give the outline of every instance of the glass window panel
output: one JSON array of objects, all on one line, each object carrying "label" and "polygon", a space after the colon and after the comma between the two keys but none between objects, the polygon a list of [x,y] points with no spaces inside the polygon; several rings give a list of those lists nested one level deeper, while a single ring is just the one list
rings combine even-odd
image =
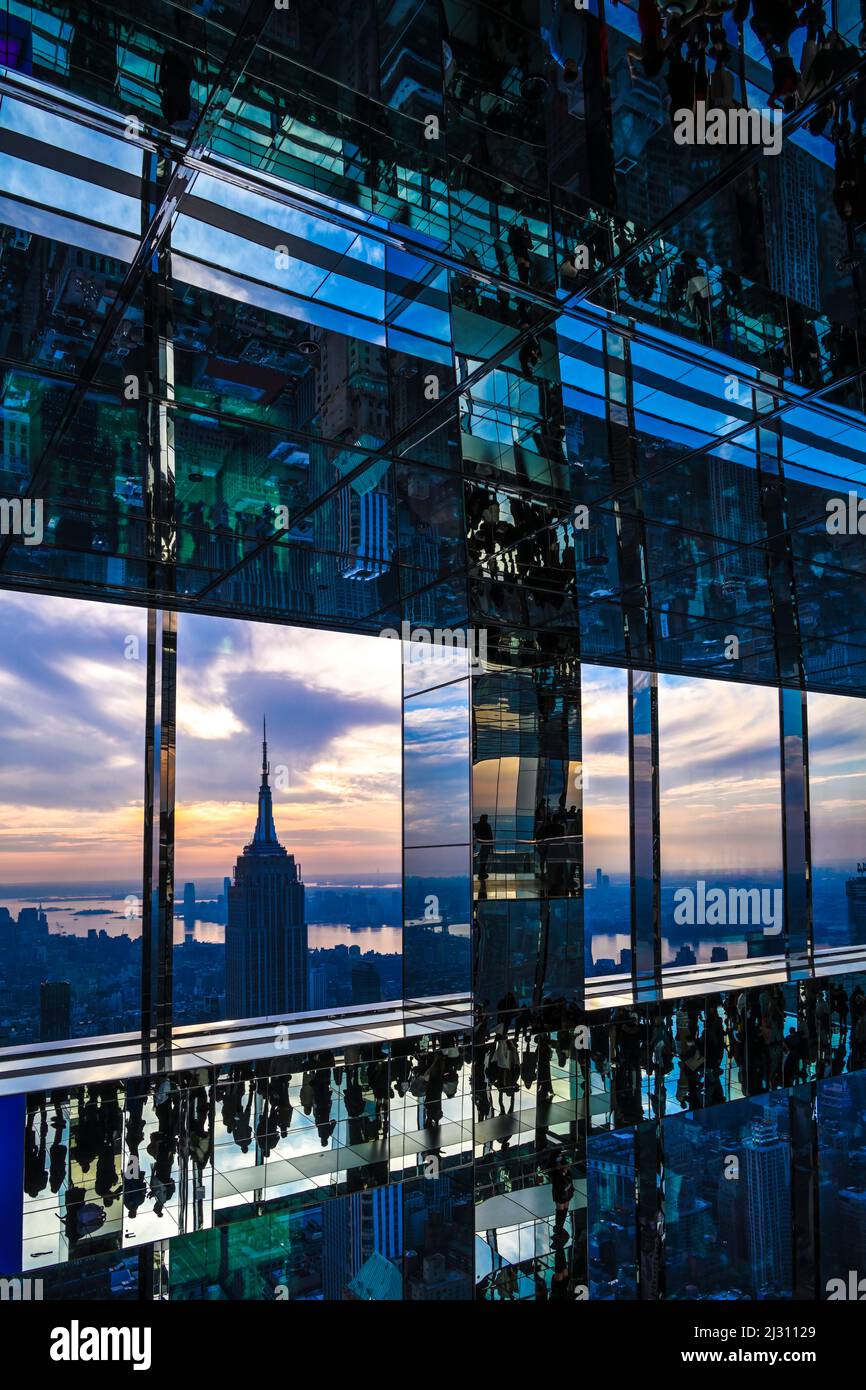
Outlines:
[{"label": "glass window panel", "polygon": [[[175,890],[174,1016],[183,1023],[287,1013],[396,998],[402,993],[402,931],[400,891],[399,645],[347,634],[292,630],[226,619],[183,615],[179,622],[178,665]],[[262,778],[262,719],[267,719],[268,777]]]},{"label": "glass window panel", "polygon": [[866,944],[866,701],[850,697],[810,692],[808,699],[809,782],[814,946],[818,950]]},{"label": "glass window panel", "polygon": [[581,669],[582,722],[585,970],[588,980],[631,973],[631,894],[628,727],[628,674],[612,668],[583,665]]},{"label": "glass window panel", "polygon": [[[469,683],[465,679],[409,697],[404,701],[404,810],[405,842],[407,846],[464,844],[469,842],[470,792],[469,787]],[[398,643],[386,643],[388,649],[398,650]]]},{"label": "glass window panel", "polygon": [[661,851],[661,901],[662,965],[672,977],[732,961],[784,955],[778,694],[771,689],[660,675],[658,696]]},{"label": "glass window panel", "polygon": [[142,858],[147,640],[146,615],[142,610],[6,591],[0,602],[0,698],[3,731],[0,758],[0,978],[0,1034],[4,1046],[134,1030],[140,1022]]},{"label": "glass window panel", "polygon": [[469,845],[404,849],[404,996],[410,999],[467,991],[471,986],[472,969],[471,952],[472,910]]}]

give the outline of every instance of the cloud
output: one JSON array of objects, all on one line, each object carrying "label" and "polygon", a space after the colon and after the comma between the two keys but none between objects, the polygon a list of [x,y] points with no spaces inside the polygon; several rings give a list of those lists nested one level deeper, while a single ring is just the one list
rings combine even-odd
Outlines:
[{"label": "cloud", "polygon": [[866,822],[866,701],[852,697],[810,693],[808,697],[810,818],[813,868],[853,868],[864,856],[864,826]]},{"label": "cloud", "polygon": [[[389,871],[400,863],[400,676],[398,644],[373,639],[181,614],[179,625],[177,776],[177,851],[181,872],[226,874],[253,830],[261,756],[261,717],[267,715],[271,769],[284,768],[288,787],[274,792],[278,826],[324,869],[354,871],[375,860]],[[140,609],[4,592],[0,604],[0,882],[140,879],[144,763],[146,671],[146,614]]]},{"label": "cloud", "polygon": [[778,693],[770,688],[662,675],[659,679],[660,802],[662,867],[664,872],[693,871],[737,874],[748,871],[782,874],[781,780],[779,744]]}]

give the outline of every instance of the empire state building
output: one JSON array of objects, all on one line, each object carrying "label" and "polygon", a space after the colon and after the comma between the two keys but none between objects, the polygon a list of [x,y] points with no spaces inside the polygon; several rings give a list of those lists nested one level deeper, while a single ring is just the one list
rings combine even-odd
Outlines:
[{"label": "empire state building", "polygon": [[253,837],[236,861],[233,884],[229,885],[226,936],[226,1013],[229,1018],[248,1018],[297,1012],[307,1009],[307,930],[305,920],[305,893],[298,864],[278,841],[274,824],[265,726],[263,730],[261,781],[258,798],[258,816]]}]

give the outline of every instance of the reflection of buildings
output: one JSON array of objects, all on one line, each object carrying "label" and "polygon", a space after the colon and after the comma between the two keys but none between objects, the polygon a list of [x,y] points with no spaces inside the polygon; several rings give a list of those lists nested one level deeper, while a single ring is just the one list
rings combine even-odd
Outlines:
[{"label": "reflection of buildings", "polygon": [[842,1268],[861,1269],[864,1256],[866,1252],[866,1192],[861,1189],[844,1189],[838,1193],[839,1220],[838,1224],[839,1252],[839,1263]]},{"label": "reflection of buildings", "polygon": [[378,491],[367,492],[359,496],[351,486],[343,489],[339,496],[339,532],[340,546],[339,565],[342,578],[367,580],[377,578],[386,573],[390,567],[389,524],[388,499],[386,493]]},{"label": "reflection of buildings", "polygon": [[813,168],[815,162],[806,151],[789,141],[782,167],[777,167],[775,160],[766,160],[762,170],[768,196],[767,219],[767,244],[770,287],[780,293],[788,295],[802,305],[817,311],[821,308],[819,274],[818,225],[816,213],[816,186]]},{"label": "reflection of buildings", "polygon": [[360,1241],[360,1223],[358,1217],[359,1195],[355,1194],[347,1204],[348,1212],[343,1208],[343,1204],[327,1203],[322,1206],[322,1240],[323,1250],[322,1273],[322,1291],[324,1299],[331,1301],[341,1301],[353,1273],[361,1264]]},{"label": "reflection of buildings", "polygon": [[633,1164],[625,1146],[612,1142],[609,1147],[597,1143],[588,1164],[588,1171],[593,1185],[594,1199],[599,1209],[606,1211],[621,1208],[625,1210],[631,1200],[633,1183]]},{"label": "reflection of buildings", "polygon": [[383,1301],[403,1297],[399,1265],[403,1250],[402,1191],[397,1186],[386,1186],[363,1193],[355,1193],[348,1197],[345,1204],[325,1203],[322,1208],[323,1263],[323,1297],[337,1301],[348,1297],[364,1301]]},{"label": "reflection of buildings", "polygon": [[747,1200],[745,1237],[747,1258],[756,1295],[768,1285],[783,1289],[789,1286],[792,1263],[788,1187],[789,1148],[786,1140],[778,1136],[775,1125],[769,1118],[755,1123],[743,1145],[741,1178],[746,1185]]},{"label": "reflection of buildings", "polygon": [[409,10],[397,0],[380,7],[378,43],[381,51],[379,80],[382,100],[390,107],[422,120],[427,113],[434,111],[441,105],[441,89],[442,81],[439,63],[440,55],[435,42],[430,40],[429,20],[420,8],[415,11],[414,22],[408,19]]},{"label": "reflection of buildings", "polygon": [[229,888],[226,939],[226,1011],[229,1018],[253,1017],[301,1011],[307,1008],[307,934],[304,909],[304,889],[295,860],[278,841],[274,824],[266,739],[263,739],[262,778],[258,803],[258,816],[253,838],[236,862],[233,885]]},{"label": "reflection of buildings", "polygon": [[[408,912],[420,886],[439,896],[440,888],[451,896],[449,905],[440,897],[439,917],[405,917],[403,931],[403,950],[405,958],[411,958],[413,987],[419,995],[445,992],[453,982],[469,976],[471,957],[471,937],[468,930],[469,905],[460,902],[458,885],[452,881],[436,879],[409,881],[407,888]],[[463,927],[460,931],[451,931],[452,927]]]},{"label": "reflection of buildings", "polygon": [[[315,492],[321,492],[363,460],[357,449],[374,452],[389,434],[390,423],[386,356],[381,348],[361,341],[314,330],[315,354],[315,407],[323,436],[345,445],[335,451],[311,448],[311,481]],[[343,616],[362,616],[370,601],[341,581],[373,581],[389,573],[394,546],[394,525],[388,489],[389,461],[376,461],[352,483],[341,490],[332,507],[319,508],[313,519],[315,545],[330,554],[323,558],[319,586],[328,592],[328,606]]]},{"label": "reflection of buildings", "polygon": [[646,146],[653,136],[665,123],[666,115],[661,85],[655,80],[647,78],[640,67],[632,76],[629,72],[622,51],[628,41],[620,34],[612,33],[611,38],[615,51],[620,50],[612,70],[611,87],[611,102],[617,166],[621,172],[627,172],[644,157]]},{"label": "reflection of buildings", "polygon": [[35,359],[42,364],[56,369],[61,363],[66,366],[73,364],[82,352],[82,344],[96,339],[103,316],[105,304],[110,301],[123,278],[126,267],[117,259],[79,248],[64,247],[53,249],[52,264],[45,284],[47,319]]},{"label": "reflection of buildings", "polygon": [[421,1278],[410,1278],[408,1288],[409,1298],[416,1301],[447,1301],[464,1300],[467,1296],[468,1277],[460,1270],[449,1268],[444,1254],[438,1253],[425,1257],[421,1262]]},{"label": "reflection of buildings", "polygon": [[624,1291],[632,1286],[636,1231],[633,1220],[634,1198],[634,1155],[630,1136],[611,1134],[595,1136],[587,1154],[588,1207],[592,1215],[589,1233],[588,1260],[591,1294],[593,1298],[617,1297],[617,1289]]},{"label": "reflection of buildings", "polygon": [[0,470],[12,480],[20,480],[29,477],[30,457],[30,416],[26,411],[0,406]]},{"label": "reflection of buildings", "polygon": [[415,1301],[450,1301],[470,1298],[472,1286],[471,1259],[463,1237],[468,1205],[447,1174],[442,1174],[436,1182],[424,1183],[405,1193],[403,1210],[406,1278],[406,1298]]},{"label": "reflection of buildings", "polygon": [[696,1175],[688,1174],[681,1178],[674,1174],[675,1181],[672,1185],[673,1204],[667,1209],[667,1218],[672,1226],[675,1221],[678,1227],[677,1236],[679,1246],[695,1253],[695,1258],[705,1257],[711,1246],[712,1231],[711,1208],[709,1202],[698,1193]]},{"label": "reflection of buildings", "polygon": [[866,862],[860,862],[857,866],[857,875],[846,879],[846,895],[848,906],[848,919],[850,924],[862,928],[866,927]]},{"label": "reflection of buildings", "polygon": [[747,545],[749,541],[759,536],[761,528],[760,504],[755,473],[725,459],[714,459],[710,473],[710,501],[713,532],[715,536],[735,538],[744,544],[723,547],[721,555],[714,559],[714,572],[725,584],[731,598],[744,598],[743,584],[760,578],[764,562],[756,547]]}]

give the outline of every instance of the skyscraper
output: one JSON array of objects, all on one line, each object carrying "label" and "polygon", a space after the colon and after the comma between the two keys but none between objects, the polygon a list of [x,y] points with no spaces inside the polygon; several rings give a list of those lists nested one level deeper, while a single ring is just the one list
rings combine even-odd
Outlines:
[{"label": "skyscraper", "polygon": [[193,941],[196,916],[196,896],[195,883],[188,882],[184,884],[183,897],[184,937],[185,942]]},{"label": "skyscraper", "polygon": [[263,730],[261,782],[258,800],[258,815],[253,837],[236,861],[233,884],[229,887],[226,938],[226,1002],[228,1018],[237,1018],[289,1013],[307,1009],[307,938],[304,887],[295,860],[278,841],[274,822],[267,753],[266,725]]},{"label": "skyscraper", "polygon": [[748,1201],[746,1221],[747,1256],[752,1278],[754,1296],[758,1297],[767,1286],[786,1287],[791,1271],[790,1225],[786,1212],[785,1196],[789,1181],[789,1149],[784,1139],[778,1135],[775,1125],[769,1118],[755,1121],[751,1135],[743,1145],[744,1171]]},{"label": "skyscraper", "polygon": [[69,1038],[71,1034],[71,987],[68,981],[43,981],[40,986],[40,1040],[44,1042],[61,1040]]}]

